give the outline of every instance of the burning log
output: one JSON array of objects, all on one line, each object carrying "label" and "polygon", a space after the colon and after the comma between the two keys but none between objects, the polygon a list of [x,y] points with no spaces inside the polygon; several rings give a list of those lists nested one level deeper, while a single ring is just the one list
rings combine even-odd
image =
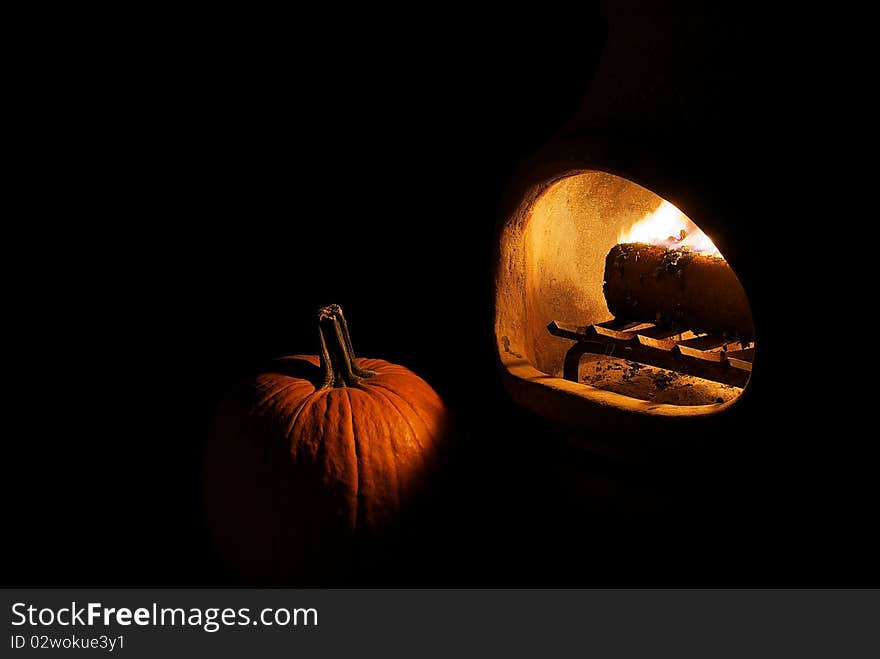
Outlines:
[{"label": "burning log", "polygon": [[624,243],[614,246],[606,257],[604,292],[608,308],[616,318],[636,320],[701,332],[719,333],[752,340],[754,332],[750,309],[744,290],[733,271],[722,257],[705,255],[685,249],[673,249],[645,243]]}]

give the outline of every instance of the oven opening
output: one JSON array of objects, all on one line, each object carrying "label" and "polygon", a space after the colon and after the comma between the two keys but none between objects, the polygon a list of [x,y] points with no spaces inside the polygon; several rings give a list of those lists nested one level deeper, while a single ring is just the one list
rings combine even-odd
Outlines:
[{"label": "oven opening", "polygon": [[[747,386],[756,349],[752,316],[743,286],[710,237],[670,202],[632,181],[602,171],[582,171],[552,183],[522,211],[522,222],[513,225],[522,265],[521,278],[507,278],[512,290],[501,291],[522,301],[522,313],[513,332],[501,332],[499,349],[511,354],[511,336],[516,336],[523,352],[517,354],[543,374],[643,401],[678,406],[719,406],[736,400]],[[498,300],[503,325],[505,300]]]}]

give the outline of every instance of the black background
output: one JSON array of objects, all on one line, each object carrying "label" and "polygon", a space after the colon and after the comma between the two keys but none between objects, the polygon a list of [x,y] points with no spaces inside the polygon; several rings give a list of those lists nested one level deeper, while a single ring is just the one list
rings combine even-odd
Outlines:
[{"label": "black background", "polygon": [[[206,539],[199,499],[199,462],[212,412],[224,390],[272,356],[315,351],[314,310],[332,301],[344,305],[359,353],[405,364],[429,380],[455,411],[462,430],[443,486],[394,564],[355,583],[416,585],[855,584],[877,582],[869,530],[876,496],[863,473],[874,454],[845,425],[851,405],[837,385],[829,392],[794,355],[806,338],[768,346],[768,368],[803,383],[768,406],[756,441],[710,475],[713,487],[684,513],[644,515],[633,511],[609,489],[596,507],[574,498],[558,479],[558,464],[567,459],[537,421],[508,401],[497,376],[491,334],[491,270],[495,225],[506,186],[525,160],[573,113],[593,73],[607,33],[596,5],[582,2],[577,10],[539,12],[498,21],[437,14],[401,22],[373,14],[340,19],[243,15],[147,16],[86,37],[66,35],[59,48],[43,33],[28,53],[40,74],[26,77],[27,151],[19,169],[30,182],[23,238],[6,244],[10,260],[21,258],[10,293],[28,341],[9,350],[24,361],[22,422],[10,437],[8,581],[21,586],[213,586],[227,583]],[[794,150],[801,112],[823,75],[793,49],[763,40],[769,16],[744,11],[737,19],[756,37],[734,84],[768,112],[730,118],[726,168],[752,168],[750,195],[766,199],[766,236],[760,266],[765,325],[778,340],[792,308],[815,293],[798,271],[792,285],[790,231],[798,216],[817,211],[785,192],[802,188],[803,146]],[[584,467],[602,483],[625,483],[641,491],[655,487],[650,475],[598,459]],[[51,33],[65,33],[61,17]]]}]

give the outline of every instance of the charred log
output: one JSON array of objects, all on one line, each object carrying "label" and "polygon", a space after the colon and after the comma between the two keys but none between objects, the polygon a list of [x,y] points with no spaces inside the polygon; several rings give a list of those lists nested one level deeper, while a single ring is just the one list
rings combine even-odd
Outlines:
[{"label": "charred log", "polygon": [[674,249],[642,243],[625,243],[614,246],[606,257],[604,292],[609,311],[617,318],[636,320],[701,332],[712,332],[751,340],[755,337],[751,314],[745,293],[735,274],[722,257],[704,255],[684,249]]}]

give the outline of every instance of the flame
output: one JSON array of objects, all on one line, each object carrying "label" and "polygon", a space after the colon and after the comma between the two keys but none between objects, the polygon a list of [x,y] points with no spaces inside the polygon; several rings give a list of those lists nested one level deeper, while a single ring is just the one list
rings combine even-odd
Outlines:
[{"label": "flame", "polygon": [[628,231],[621,231],[618,236],[618,243],[627,243],[638,242],[664,246],[671,248],[680,249],[684,248],[707,255],[723,258],[719,251],[708,236],[704,233],[685,215],[675,206],[669,202],[664,200],[654,211],[647,214],[640,220],[633,224]]}]

